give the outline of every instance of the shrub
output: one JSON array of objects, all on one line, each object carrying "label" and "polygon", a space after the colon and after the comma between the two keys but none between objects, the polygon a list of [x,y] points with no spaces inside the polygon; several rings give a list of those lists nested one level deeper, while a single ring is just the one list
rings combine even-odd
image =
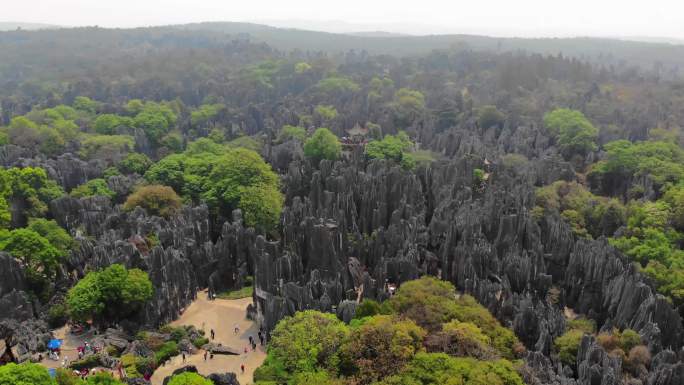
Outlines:
[{"label": "shrub", "polygon": [[213,385],[212,381],[205,378],[196,373],[190,372],[185,372],[180,374],[173,376],[168,383],[168,385]]},{"label": "shrub", "polygon": [[180,210],[182,203],[180,198],[171,187],[159,185],[148,185],[140,188],[128,197],[123,206],[125,210],[131,210],[136,207],[140,207],[146,210],[149,215],[154,215],[168,218],[179,210]]},{"label": "shrub", "polygon": [[341,151],[341,145],[336,135],[334,135],[328,128],[318,128],[310,138],[304,144],[304,155],[311,158],[316,162],[323,159],[332,160],[339,158]]},{"label": "shrub", "polygon": [[117,166],[118,170],[125,174],[137,173],[142,176],[153,163],[146,155],[138,153],[129,153]]},{"label": "shrub", "polygon": [[161,346],[159,350],[155,352],[155,361],[158,365],[166,361],[172,357],[178,355],[180,352],[177,343],[174,341],[168,341]]},{"label": "shrub", "polygon": [[354,318],[358,319],[370,316],[373,316],[381,313],[381,308],[380,304],[376,301],[369,299],[364,299],[356,308]]},{"label": "shrub", "polygon": [[54,385],[54,381],[50,376],[46,368],[42,367],[41,365],[28,363],[20,364],[10,363],[0,367],[0,384],[17,385]]},{"label": "shrub", "polygon": [[575,367],[576,363],[578,350],[581,340],[585,333],[580,330],[570,330],[558,337],[554,341],[554,345],[555,349],[558,353],[560,360],[566,365]]},{"label": "shrub", "polygon": [[198,348],[200,348],[208,343],[209,343],[209,339],[205,337],[200,337],[196,338],[192,341],[194,346]]},{"label": "shrub", "polygon": [[631,348],[629,351],[628,357],[626,361],[627,367],[634,375],[639,375],[637,369],[641,366],[648,368],[651,362],[651,355],[648,348],[643,345],[639,345]]},{"label": "shrub", "polygon": [[75,198],[80,198],[96,196],[104,196],[109,198],[113,198],[116,194],[109,188],[107,182],[103,179],[99,178],[97,179],[93,179],[87,182],[76,187],[71,191],[70,195]]}]

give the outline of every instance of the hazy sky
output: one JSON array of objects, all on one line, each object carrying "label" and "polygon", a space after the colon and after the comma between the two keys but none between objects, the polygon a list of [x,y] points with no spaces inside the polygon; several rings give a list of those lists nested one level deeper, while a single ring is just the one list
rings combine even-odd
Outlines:
[{"label": "hazy sky", "polygon": [[[656,36],[684,38],[684,0],[465,0],[340,0],[336,1],[316,0],[38,0],[0,0],[0,21],[37,22],[72,26],[81,25],[97,25],[109,27],[127,27],[207,21],[268,21],[274,24],[284,20],[292,21],[291,25],[301,28],[326,29],[331,31],[352,30],[374,30],[378,29],[409,33],[473,33],[506,36],[588,36]],[[353,24],[345,25],[336,21]]]}]

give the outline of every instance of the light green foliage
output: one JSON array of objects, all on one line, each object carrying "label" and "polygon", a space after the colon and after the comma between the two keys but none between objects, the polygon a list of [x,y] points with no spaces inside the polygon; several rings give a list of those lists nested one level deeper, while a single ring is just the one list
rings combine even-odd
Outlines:
[{"label": "light green foliage", "polygon": [[93,100],[88,97],[82,96],[77,96],[72,104],[74,109],[86,112],[92,114],[94,114],[99,106],[98,102]]},{"label": "light green foliage", "polygon": [[68,292],[66,300],[72,318],[78,320],[86,320],[90,317],[99,318],[111,322],[112,320],[121,319],[135,312],[148,300],[152,297],[154,289],[146,273],[138,269],[125,269],[122,265],[114,264],[99,272],[90,272],[73,287]]},{"label": "light green foliage", "polygon": [[427,332],[411,320],[402,320],[395,316],[383,315],[377,315],[370,318],[360,326],[353,329],[349,338],[342,347],[342,353],[344,364],[348,371],[362,383],[371,383],[398,372],[402,367],[412,359],[415,354],[423,350],[422,342]]},{"label": "light green foliage", "polygon": [[335,107],[331,105],[319,105],[315,107],[315,111],[314,112],[324,121],[330,121],[335,119],[338,115],[338,113]]},{"label": "light green foliage", "polygon": [[173,189],[167,186],[159,185],[147,185],[139,188],[127,198],[123,206],[124,209],[129,211],[139,207],[145,209],[148,214],[168,218],[180,210],[182,203],[180,198]]},{"label": "light green foliage", "polygon": [[85,159],[101,159],[115,163],[119,161],[124,156],[134,148],[135,142],[132,136],[126,135],[84,135],[81,140],[81,147],[79,155]]},{"label": "light green foliage", "polygon": [[568,158],[575,154],[584,155],[588,152],[597,150],[596,141],[598,134],[598,129],[592,125],[582,112],[575,110],[560,108],[547,113],[544,118],[544,124],[556,138],[558,144],[564,155]]},{"label": "light green foliage", "polygon": [[28,229],[34,231],[38,234],[43,237],[63,255],[66,255],[75,245],[73,238],[68,233],[68,232],[58,225],[56,221],[42,218],[33,218],[29,220]]},{"label": "light green foliage", "polygon": [[382,381],[377,385],[523,385],[524,383],[510,361],[505,360],[487,361],[480,361],[470,358],[454,358],[442,353],[418,353],[415,357],[398,375],[392,376]]},{"label": "light green foliage", "polygon": [[181,152],[183,148],[183,138],[179,133],[175,132],[171,132],[164,136],[161,140],[160,145],[167,149],[168,149],[172,152]]},{"label": "light green foliage", "polygon": [[589,176],[591,180],[599,177],[630,178],[637,176],[647,176],[653,180],[659,189],[668,183],[676,183],[684,178],[684,149],[672,142],[658,141],[648,141],[632,143],[626,140],[618,140],[604,145],[607,155],[605,160],[597,163]]},{"label": "light green foliage", "polygon": [[151,102],[147,101],[142,108],[136,107],[136,110],[139,110],[133,119],[134,126],[143,130],[150,141],[154,145],[159,145],[164,136],[176,123],[177,118],[175,112],[167,104]]},{"label": "light green foliage", "polygon": [[57,385],[123,385],[123,383],[115,379],[111,374],[104,372],[100,372],[88,376],[87,380],[83,380],[78,376],[77,376],[67,369],[57,369],[55,378]]},{"label": "light green foliage", "polygon": [[679,305],[684,303],[684,266],[680,266],[684,260],[681,260],[669,267],[665,264],[664,264],[654,260],[649,262],[647,266],[641,271],[652,279],[656,285],[658,292],[672,299],[675,305]]},{"label": "light green foliage", "polygon": [[610,239],[610,243],[644,266],[651,261],[656,261],[668,265],[684,266],[684,253],[677,245],[682,235],[670,227],[671,208],[664,200],[653,202],[632,202],[628,207],[628,214],[627,229],[622,237]]},{"label": "light green foliage", "polygon": [[554,341],[554,346],[558,354],[561,361],[566,365],[575,366],[577,357],[578,348],[582,338],[585,333],[584,331],[576,329],[571,329],[564,334],[558,337]]},{"label": "light green foliage", "polygon": [[78,126],[71,120],[66,120],[58,111],[51,109],[45,110],[35,110],[25,116],[17,116],[12,119],[9,125],[4,132],[3,141],[20,146],[33,149],[37,149],[49,156],[53,156],[58,155],[64,152],[66,143],[76,138],[78,131]]},{"label": "light green foliage", "polygon": [[102,114],[97,116],[93,123],[93,128],[96,133],[103,135],[112,135],[116,134],[119,127],[133,127],[133,121],[130,117],[126,117],[113,114]]},{"label": "light green foliage", "polygon": [[495,126],[499,126],[503,124],[505,118],[504,114],[499,111],[495,106],[491,105],[487,105],[482,107],[478,111],[478,120],[480,127],[487,129]]},{"label": "light green foliage", "polygon": [[389,159],[397,162],[401,162],[405,156],[409,156],[408,151],[413,145],[413,143],[405,132],[401,131],[396,136],[392,135],[387,135],[380,141],[375,140],[371,141],[367,144],[365,149],[367,156],[373,159]]},{"label": "light green foliage", "polygon": [[173,376],[167,385],[213,385],[213,382],[195,373],[190,372],[186,372]]},{"label": "light green foliage", "polygon": [[294,69],[295,69],[295,73],[300,74],[306,73],[312,69],[312,66],[309,64],[305,62],[298,62],[300,63],[296,63]]},{"label": "light green foliage", "polygon": [[320,90],[330,95],[340,93],[358,92],[360,89],[359,85],[353,81],[347,78],[338,76],[330,76],[319,81],[316,87]]},{"label": "light green foliage", "polygon": [[252,185],[239,188],[240,199],[237,207],[242,210],[244,219],[246,224],[256,227],[259,231],[266,232],[275,229],[279,221],[281,212],[283,207],[283,197],[279,190],[270,185]]},{"label": "light green foliage", "polygon": [[424,113],[425,109],[425,96],[419,91],[407,88],[401,88],[394,94],[394,98],[392,105],[395,111],[396,124],[400,127],[404,128],[408,126],[416,119]]},{"label": "light green foliage", "polygon": [[684,231],[684,184],[680,183],[679,185],[673,186],[667,190],[662,199],[670,206],[670,220],[673,226],[679,231]]},{"label": "light green foliage", "polygon": [[584,318],[575,318],[577,319],[567,321],[567,330],[572,330],[573,329],[582,331],[585,333],[591,334],[595,333],[596,329],[595,321],[590,319]]},{"label": "light green foliage", "polygon": [[204,201],[216,212],[228,216],[237,208],[244,208],[244,217],[248,225],[268,229],[279,221],[282,204],[282,199],[279,189],[279,178],[256,152],[242,148],[229,148],[205,139],[191,143],[185,153],[168,156],[151,167],[145,176],[148,181],[170,186],[175,190],[181,192],[183,196],[195,202]]},{"label": "light green foliage", "polygon": [[504,357],[513,358],[513,347],[519,342],[511,330],[501,326],[494,316],[469,295],[462,295],[457,300],[453,284],[435,278],[426,276],[403,284],[389,302],[393,309],[401,315],[410,318],[429,331],[436,331],[442,329],[442,324],[454,320],[471,323],[478,327],[490,340],[490,345]]},{"label": "light green foliage", "polygon": [[124,174],[129,174],[136,173],[140,175],[144,175],[147,170],[153,163],[145,154],[137,153],[130,153],[117,165],[118,169]]},{"label": "light green foliage", "polygon": [[341,151],[341,145],[338,138],[328,128],[318,128],[310,138],[304,143],[304,154],[318,162],[323,159],[332,160],[339,158]]},{"label": "light green foliage", "polygon": [[50,376],[46,368],[37,364],[28,363],[20,364],[9,363],[9,364],[0,367],[0,384],[15,385],[55,385],[56,383]]},{"label": "light green foliage", "polygon": [[292,139],[297,140],[303,143],[306,139],[306,129],[302,127],[288,125],[284,125],[279,133],[277,141],[281,143]]},{"label": "light green foliage", "polygon": [[35,231],[28,228],[19,228],[7,233],[0,241],[0,249],[21,260],[27,269],[27,274],[32,283],[39,287],[46,282],[54,277],[57,267],[65,256],[65,252],[52,245],[48,240]]},{"label": "light green foliage", "polygon": [[[22,207],[21,211],[12,212],[12,221],[16,223],[22,223],[26,217],[38,217],[46,215],[48,208],[47,204],[52,200],[58,198],[64,194],[63,190],[59,187],[55,181],[48,179],[46,172],[41,168],[25,167],[27,168],[20,168],[0,169],[0,197],[4,198],[7,205],[11,202],[19,203],[18,207]],[[0,217],[7,219],[7,213],[0,213]],[[0,209],[5,205],[0,204]]]},{"label": "light green foliage", "polygon": [[269,345],[269,356],[272,356],[282,364],[285,369],[290,372],[311,372],[318,368],[327,369],[334,372],[339,364],[339,351],[340,347],[349,334],[348,327],[333,315],[313,311],[297,312],[293,317],[287,317],[280,321],[272,333]]},{"label": "light green foliage", "polygon": [[98,196],[104,196],[112,198],[116,195],[108,186],[107,182],[104,179],[98,178],[89,181],[74,188],[70,193],[71,196],[75,198],[80,198]]},{"label": "light green foliage", "polygon": [[221,104],[203,104],[196,110],[191,112],[191,123],[193,127],[203,127],[209,123],[216,118],[220,111],[226,107]]},{"label": "light green foliage", "polygon": [[482,331],[482,330],[473,323],[469,322],[462,322],[455,320],[444,324],[442,330],[446,332],[454,333],[459,336],[461,340],[469,339],[485,345],[489,345],[491,343],[491,339],[486,335]]},{"label": "light green foliage", "polygon": [[259,140],[249,136],[244,135],[230,141],[226,145],[226,147],[231,148],[242,148],[250,150],[259,153],[263,147],[263,143]]}]

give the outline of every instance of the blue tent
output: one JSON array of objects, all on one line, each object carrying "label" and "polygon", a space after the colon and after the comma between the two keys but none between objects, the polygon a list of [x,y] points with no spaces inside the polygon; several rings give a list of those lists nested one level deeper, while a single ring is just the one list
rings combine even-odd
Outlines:
[{"label": "blue tent", "polygon": [[60,348],[62,344],[62,341],[58,339],[53,339],[49,341],[47,345],[47,348],[51,350],[55,350]]}]

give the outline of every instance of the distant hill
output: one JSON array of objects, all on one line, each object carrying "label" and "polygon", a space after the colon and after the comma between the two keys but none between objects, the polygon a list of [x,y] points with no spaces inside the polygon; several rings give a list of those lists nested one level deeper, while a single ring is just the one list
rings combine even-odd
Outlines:
[{"label": "distant hill", "polygon": [[61,28],[60,26],[48,24],[36,23],[11,22],[0,22],[0,31],[13,31],[18,29],[27,30],[33,30],[52,29]]},{"label": "distant hill", "polygon": [[395,37],[412,36],[410,35],[397,33],[382,31],[363,31],[361,32],[354,32],[347,33],[345,34],[353,36],[370,37]]},{"label": "distant hill", "polygon": [[239,37],[264,42],[275,48],[287,51],[295,49],[336,53],[343,53],[351,50],[368,52],[374,54],[390,54],[400,56],[427,54],[433,50],[455,48],[470,49],[497,52],[511,52],[522,51],[547,55],[561,55],[603,65],[634,65],[651,70],[656,65],[673,70],[684,69],[684,46],[661,42],[644,42],[625,39],[580,37],[576,38],[505,38],[469,35],[388,36],[381,34],[370,36],[363,34],[342,34],[296,29],[286,29],[251,23],[221,22],[211,22],[181,25],[174,27],[189,30],[203,30],[230,34]]}]

